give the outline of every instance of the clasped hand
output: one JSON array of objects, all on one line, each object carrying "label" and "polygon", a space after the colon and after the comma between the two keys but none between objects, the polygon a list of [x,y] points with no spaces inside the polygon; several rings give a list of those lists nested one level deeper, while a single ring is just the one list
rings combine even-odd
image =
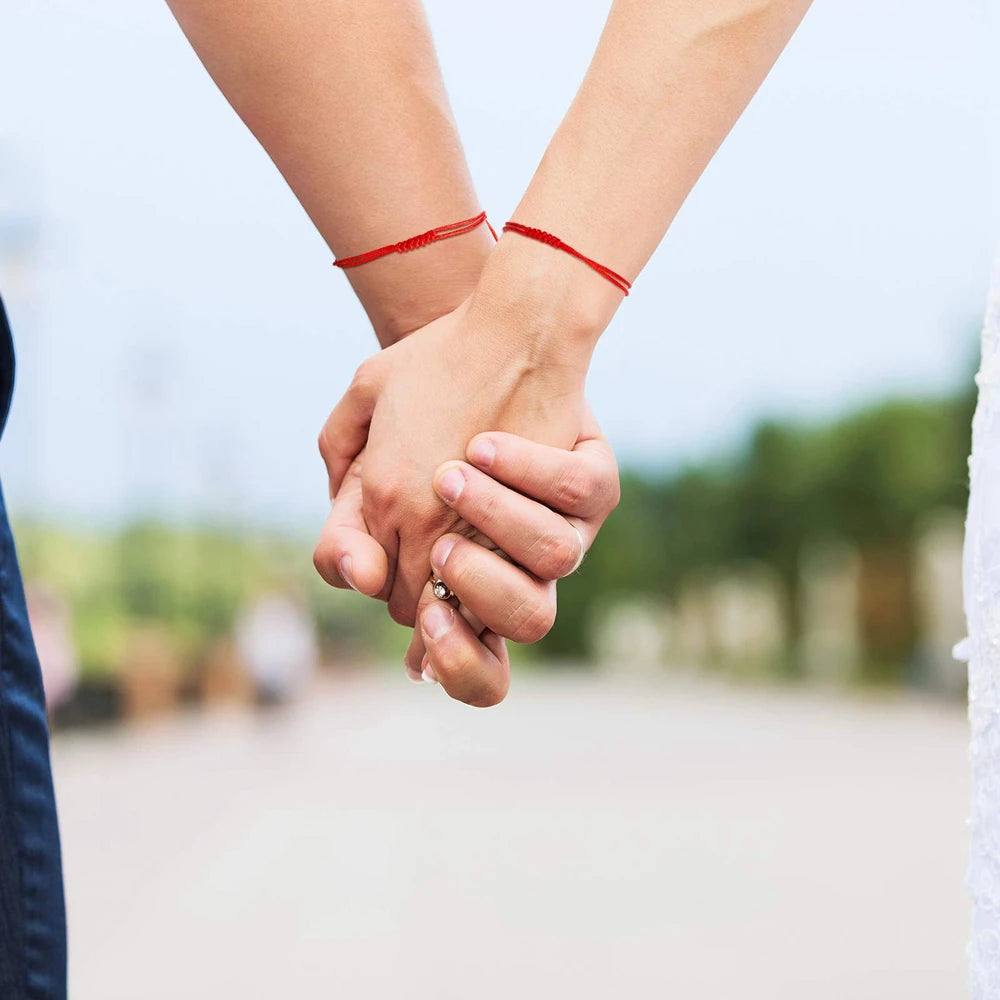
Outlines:
[{"label": "clasped hand", "polygon": [[[619,499],[616,463],[583,398],[586,361],[576,361],[556,338],[526,337],[498,311],[480,307],[473,299],[365,362],[321,431],[320,449],[328,471],[333,506],[314,556],[317,567],[327,582],[386,600],[393,620],[416,628],[405,662],[412,676],[438,680],[450,695],[471,704],[490,705],[503,699],[510,681],[504,637],[531,643],[546,633],[555,619],[555,581],[573,570],[610,512]],[[433,570],[455,594],[454,606],[434,599],[428,581]]]}]

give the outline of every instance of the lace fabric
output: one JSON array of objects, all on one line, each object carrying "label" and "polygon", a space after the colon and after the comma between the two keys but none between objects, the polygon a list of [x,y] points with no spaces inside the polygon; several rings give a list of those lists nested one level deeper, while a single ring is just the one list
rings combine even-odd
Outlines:
[{"label": "lace fabric", "polygon": [[955,654],[968,659],[972,786],[969,860],[967,886],[973,902],[972,936],[969,955],[972,1000],[1000,1000],[1000,260],[994,274],[982,336],[981,366],[976,378],[979,395],[973,426],[973,442],[970,460],[970,496],[964,554],[965,607],[969,634]]}]

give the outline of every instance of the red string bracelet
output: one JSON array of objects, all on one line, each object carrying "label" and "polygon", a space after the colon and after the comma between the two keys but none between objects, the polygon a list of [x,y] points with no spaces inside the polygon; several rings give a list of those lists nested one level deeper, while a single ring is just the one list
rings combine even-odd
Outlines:
[{"label": "red string bracelet", "polygon": [[333,262],[335,267],[346,268],[362,265],[393,253],[403,253],[420,248],[434,242],[467,233],[485,223],[496,241],[497,235],[488,221],[485,211],[471,218],[435,228],[395,244],[385,246],[354,256],[338,259]]},{"label": "red string bracelet", "polygon": [[522,225],[509,220],[503,227],[504,232],[512,232],[538,241],[565,252],[582,261],[614,285],[627,296],[632,285],[630,281],[616,272],[579,252],[552,234],[536,228]]}]

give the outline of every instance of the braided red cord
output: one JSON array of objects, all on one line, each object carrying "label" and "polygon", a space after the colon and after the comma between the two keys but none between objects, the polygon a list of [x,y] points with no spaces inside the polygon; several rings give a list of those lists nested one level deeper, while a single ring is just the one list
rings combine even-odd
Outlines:
[{"label": "braided red cord", "polygon": [[552,234],[536,228],[522,225],[509,220],[503,227],[504,232],[512,232],[538,241],[567,253],[585,263],[603,277],[615,285],[627,296],[632,286],[630,281],[616,272],[579,252]]},{"label": "braided red cord", "polygon": [[495,231],[488,221],[485,211],[471,218],[439,227],[397,243],[385,246],[354,256],[335,260],[333,265],[342,268],[356,267],[393,253],[403,253],[420,248],[434,242],[467,233],[485,223],[494,239],[498,238]]}]

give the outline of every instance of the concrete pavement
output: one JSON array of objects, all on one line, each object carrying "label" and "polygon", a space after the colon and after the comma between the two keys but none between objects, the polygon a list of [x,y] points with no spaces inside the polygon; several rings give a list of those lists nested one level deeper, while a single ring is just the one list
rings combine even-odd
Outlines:
[{"label": "concrete pavement", "polygon": [[862,699],[776,689],[736,689],[697,681],[626,681],[583,675],[521,676],[505,706],[484,712],[449,703],[439,689],[410,686],[400,674],[324,679],[305,702],[269,715],[233,710],[191,715],[134,729],[59,735],[54,754],[65,847],[71,935],[71,996],[76,1000],[201,1000],[335,997],[434,1000],[628,996],[761,1000],[937,1000],[963,996],[967,909],[963,884],[968,787],[964,716],[961,707],[900,698]]}]

